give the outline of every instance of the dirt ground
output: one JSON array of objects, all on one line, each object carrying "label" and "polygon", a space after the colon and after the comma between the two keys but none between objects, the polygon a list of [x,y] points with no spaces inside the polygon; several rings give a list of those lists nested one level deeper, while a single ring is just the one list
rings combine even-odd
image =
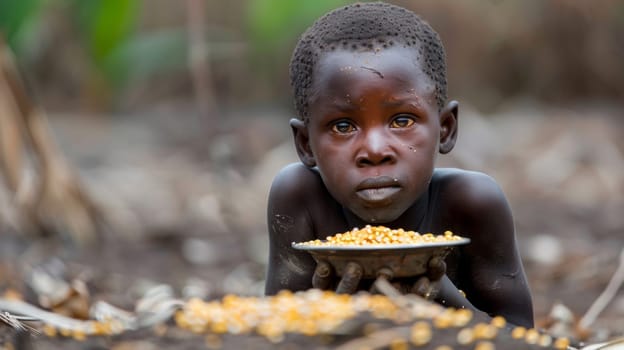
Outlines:
[{"label": "dirt ground", "polygon": [[[11,202],[6,194],[0,195],[2,233],[0,237],[0,291],[13,288],[36,300],[28,291],[26,280],[35,266],[53,268],[69,279],[80,279],[87,284],[91,300],[104,300],[119,307],[132,309],[136,300],[148,287],[163,283],[169,284],[179,296],[197,295],[210,300],[228,293],[261,296],[267,252],[265,213],[266,196],[273,176],[283,165],[296,160],[287,123],[289,113],[271,109],[224,113],[217,136],[207,138],[207,128],[182,106],[154,106],[149,113],[108,117],[99,116],[51,115],[52,129],[65,154],[79,171],[86,188],[104,210],[109,223],[108,230],[100,243],[82,249],[72,245],[69,237],[55,238],[26,237],[14,231]],[[515,218],[518,240],[532,291],[537,324],[546,327],[552,325],[551,312],[555,305],[564,305],[576,319],[582,317],[604,289],[618,266],[618,257],[624,247],[624,143],[621,138],[624,128],[621,107],[588,106],[566,109],[523,104],[510,107],[492,116],[484,116],[466,106],[461,110],[459,143],[451,154],[440,158],[439,166],[454,166],[486,172],[495,178],[508,196]],[[620,290],[591,325],[590,341],[599,341],[624,335],[624,293]],[[138,335],[111,343],[99,340],[91,342],[89,348],[159,348],[173,341],[176,348],[194,348],[205,341],[173,332],[159,340]],[[42,349],[59,347],[59,342],[40,338],[34,342]],[[63,348],[82,347],[65,341]],[[561,308],[556,308],[554,315],[562,316]]]}]

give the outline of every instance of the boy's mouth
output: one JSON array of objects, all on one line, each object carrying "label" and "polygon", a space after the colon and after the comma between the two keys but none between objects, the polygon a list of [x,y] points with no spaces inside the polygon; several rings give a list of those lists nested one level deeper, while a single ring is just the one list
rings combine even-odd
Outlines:
[{"label": "boy's mouth", "polygon": [[358,197],[367,202],[385,202],[401,190],[401,188],[398,179],[386,176],[379,176],[381,177],[368,178],[361,182],[356,188],[356,193]]}]

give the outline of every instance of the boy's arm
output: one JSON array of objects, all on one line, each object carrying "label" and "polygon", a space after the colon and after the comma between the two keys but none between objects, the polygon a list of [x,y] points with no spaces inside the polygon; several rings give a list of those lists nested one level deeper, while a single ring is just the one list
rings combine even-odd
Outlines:
[{"label": "boy's arm", "polygon": [[299,164],[291,164],[280,171],[274,180],[269,195],[267,214],[267,218],[270,246],[267,275],[265,289],[265,293],[269,295],[275,294],[282,289],[295,290],[309,289],[312,285],[312,276],[316,265],[310,254],[304,251],[299,251],[292,248],[291,243],[315,239],[306,207],[309,198],[306,198],[306,192],[311,186],[310,170]]},{"label": "boy's arm", "polygon": [[455,178],[447,189],[451,203],[448,213],[453,216],[448,218],[454,231],[471,239],[471,243],[462,249],[462,256],[459,269],[459,288],[463,289],[472,305],[492,316],[501,315],[514,324],[533,327],[533,312],[530,292],[518,250],[511,211],[508,203],[498,184],[489,176],[477,173],[467,173],[470,175]]}]

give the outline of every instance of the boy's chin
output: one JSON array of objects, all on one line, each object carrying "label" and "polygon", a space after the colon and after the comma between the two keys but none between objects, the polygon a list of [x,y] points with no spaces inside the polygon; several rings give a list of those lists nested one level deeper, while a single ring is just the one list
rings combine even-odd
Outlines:
[{"label": "boy's chin", "polygon": [[390,223],[396,220],[400,217],[403,212],[399,212],[398,210],[381,210],[377,209],[373,210],[369,209],[358,210],[352,211],[355,215],[363,221],[369,224],[374,225],[381,225]]}]

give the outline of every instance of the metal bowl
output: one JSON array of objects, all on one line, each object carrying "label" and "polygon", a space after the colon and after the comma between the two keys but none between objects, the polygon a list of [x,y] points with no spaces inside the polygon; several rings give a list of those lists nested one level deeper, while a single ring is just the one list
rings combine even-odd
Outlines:
[{"label": "metal bowl", "polygon": [[436,242],[417,244],[398,244],[355,246],[315,246],[292,242],[292,248],[309,252],[316,262],[327,261],[334,269],[338,276],[342,276],[346,265],[350,262],[360,263],[364,272],[362,278],[376,278],[379,270],[383,268],[390,269],[393,273],[393,277],[409,277],[424,274],[427,270],[428,261],[433,257],[445,258],[451,250],[457,246],[468,244],[471,239],[463,238],[457,241],[443,242]]}]

